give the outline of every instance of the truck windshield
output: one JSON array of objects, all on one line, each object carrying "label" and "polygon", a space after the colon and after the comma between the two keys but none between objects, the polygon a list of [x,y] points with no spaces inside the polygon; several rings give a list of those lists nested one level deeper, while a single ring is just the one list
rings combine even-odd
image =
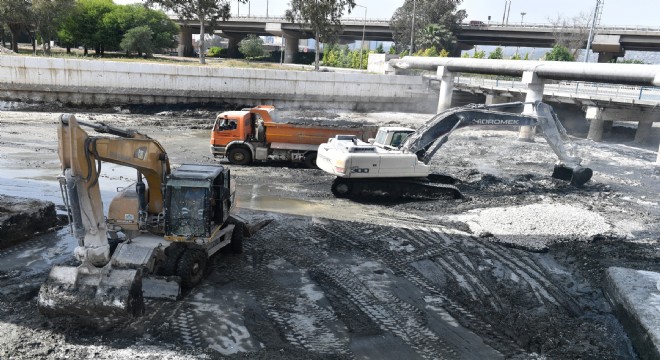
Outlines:
[{"label": "truck windshield", "polygon": [[199,187],[170,187],[170,193],[168,213],[169,225],[169,235],[184,236],[206,236],[206,225],[205,218],[206,205],[205,200],[207,197],[207,189]]}]

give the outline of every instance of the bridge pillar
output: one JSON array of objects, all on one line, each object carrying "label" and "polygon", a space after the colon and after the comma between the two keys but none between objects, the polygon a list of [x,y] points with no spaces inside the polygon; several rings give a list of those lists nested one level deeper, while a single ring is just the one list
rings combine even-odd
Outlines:
[{"label": "bridge pillar", "polygon": [[598,52],[598,63],[605,63],[616,62],[617,58],[622,56],[624,55],[620,53],[606,52]]},{"label": "bridge pillar", "polygon": [[[525,102],[543,101],[544,81],[539,78],[535,72],[531,71],[524,71],[522,78],[522,82],[527,85],[527,92]],[[533,142],[536,130],[535,126],[521,126],[519,132],[518,141],[529,142]],[[526,104],[523,113],[526,114],[535,114],[532,104]]]},{"label": "bridge pillar", "polygon": [[586,117],[590,122],[589,130],[587,138],[596,142],[602,142],[605,124],[605,122],[603,119],[603,109],[599,107],[593,106],[588,106],[586,113]]},{"label": "bridge pillar", "polygon": [[439,113],[450,108],[451,108],[451,104],[454,84],[454,73],[449,71],[446,67],[442,66],[438,66],[437,71],[437,76],[440,80],[440,88],[439,99],[437,109],[437,113]]},{"label": "bridge pillar", "polygon": [[284,63],[294,63],[295,56],[298,52],[299,46],[299,38],[293,37],[288,35],[284,35],[285,45]]},{"label": "bridge pillar", "polygon": [[499,104],[508,102],[510,100],[507,97],[494,94],[487,94],[485,104],[488,105]]},{"label": "bridge pillar", "polygon": [[239,51],[239,44],[242,39],[235,37],[230,37],[232,38],[228,38],[228,55],[230,58],[234,58],[238,57]]},{"label": "bridge pillar", "polygon": [[658,153],[655,166],[655,173],[660,174],[660,147],[659,145]]},{"label": "bridge pillar", "polygon": [[192,32],[190,27],[185,26],[181,26],[179,34],[179,43],[177,48],[177,52],[179,57],[190,57],[194,56],[194,50],[192,40]]},{"label": "bridge pillar", "polygon": [[639,121],[635,136],[634,142],[640,144],[646,143],[650,136],[652,131],[653,122],[651,121]]}]

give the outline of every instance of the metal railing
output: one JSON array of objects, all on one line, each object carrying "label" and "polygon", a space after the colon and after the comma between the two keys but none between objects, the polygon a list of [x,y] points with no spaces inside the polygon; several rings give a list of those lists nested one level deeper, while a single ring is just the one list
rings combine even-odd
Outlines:
[{"label": "metal railing", "polygon": [[[468,23],[461,24],[461,28],[468,29],[473,29],[504,28],[511,28],[516,29],[527,28],[550,29],[564,29],[569,30],[581,27],[561,26],[545,23],[512,23],[506,24],[490,22],[490,23],[484,23],[476,25],[471,25]],[[633,26],[609,25],[599,25],[599,31],[629,31],[660,32],[660,27],[656,26],[632,25]],[[585,26],[582,28],[586,28],[586,24]]]},{"label": "metal railing", "polygon": [[[585,82],[559,81],[561,82],[547,83],[544,86],[544,93],[550,93],[572,95],[585,95],[614,98],[623,100],[626,99],[652,101],[656,101],[660,102],[660,87],[634,86]],[[455,77],[455,83],[473,86],[478,86],[504,90],[511,89],[524,91],[528,86],[517,79],[495,79],[479,77]]]}]

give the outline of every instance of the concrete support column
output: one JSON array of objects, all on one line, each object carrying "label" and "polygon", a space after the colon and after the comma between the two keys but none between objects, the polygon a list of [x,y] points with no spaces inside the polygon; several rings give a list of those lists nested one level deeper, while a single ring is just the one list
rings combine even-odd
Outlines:
[{"label": "concrete support column", "polygon": [[647,141],[650,136],[652,130],[653,122],[651,121],[639,121],[635,136],[634,142],[640,144],[647,142]]},{"label": "concrete support column", "polygon": [[299,38],[293,37],[284,34],[285,46],[284,63],[294,63],[295,56],[298,52],[299,46]]},{"label": "concrete support column", "polygon": [[660,147],[659,145],[658,153],[655,165],[655,172],[659,174],[660,174]]},{"label": "concrete support column", "polygon": [[589,139],[598,142],[602,141],[603,137],[605,122],[603,119],[603,109],[595,106],[588,106],[586,113],[586,117],[590,122],[589,131],[587,137]]},{"label": "concrete support column", "polygon": [[[543,101],[543,96],[544,84],[543,80],[539,78],[535,72],[531,71],[527,71],[523,73],[522,82],[527,85],[527,92],[525,102]],[[533,142],[536,130],[534,126],[521,126],[519,131],[518,140],[526,142]],[[535,114],[532,104],[526,104],[523,113],[526,114]]]},{"label": "concrete support column", "polygon": [[454,73],[449,71],[446,67],[440,65],[437,69],[437,76],[440,80],[440,88],[439,99],[437,109],[437,113],[439,113],[450,108],[451,108],[451,104],[453,92],[454,82]]},{"label": "concrete support column", "polygon": [[179,57],[190,57],[194,56],[194,50],[192,40],[192,32],[190,27],[185,26],[181,26],[179,34],[179,43],[177,48],[177,52]]},{"label": "concrete support column", "polygon": [[603,52],[599,52],[598,55],[598,63],[609,63],[613,61],[616,62],[617,57],[618,59],[618,55],[617,53]]},{"label": "concrete support column", "polygon": [[485,104],[487,105],[491,105],[505,103],[509,101],[509,98],[506,97],[493,94],[487,94]]},{"label": "concrete support column", "polygon": [[243,39],[235,37],[231,37],[233,38],[228,38],[228,56],[232,58],[236,58],[238,56],[239,52],[239,43]]}]

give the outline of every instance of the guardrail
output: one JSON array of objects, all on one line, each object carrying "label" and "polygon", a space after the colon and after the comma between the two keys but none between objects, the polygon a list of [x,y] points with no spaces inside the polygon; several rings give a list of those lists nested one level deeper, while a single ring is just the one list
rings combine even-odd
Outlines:
[{"label": "guardrail", "polygon": [[[460,28],[469,29],[477,29],[484,28],[482,29],[495,28],[510,28],[517,29],[528,28],[551,29],[563,29],[567,30],[579,28],[587,28],[587,25],[581,26],[564,26],[542,23],[515,23],[505,24],[493,22],[489,23],[476,24],[462,23]],[[640,25],[626,26],[615,25],[611,26],[603,25],[598,25],[598,31],[635,31],[656,32],[660,32],[660,27],[654,26],[644,26]]]},{"label": "guardrail", "polygon": [[[562,81],[554,83],[546,83],[544,86],[544,93],[549,92],[568,94],[599,96],[623,99],[654,101],[660,102],[660,87],[633,86],[585,82],[579,82]],[[505,89],[514,89],[525,90],[527,85],[519,81],[510,79],[493,79],[477,77],[455,77],[455,83],[476,86]]]}]

